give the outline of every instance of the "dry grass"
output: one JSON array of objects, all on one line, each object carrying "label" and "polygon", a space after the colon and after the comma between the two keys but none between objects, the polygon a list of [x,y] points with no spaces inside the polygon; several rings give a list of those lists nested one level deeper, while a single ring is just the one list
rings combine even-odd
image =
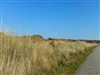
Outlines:
[{"label": "dry grass", "polygon": [[86,51],[85,49],[94,45],[94,44],[87,43],[83,41],[83,42],[78,41],[74,42],[64,41],[58,40],[60,41],[50,40],[46,41],[42,40],[43,41],[37,41],[37,42],[33,40],[29,37],[25,37],[9,36],[3,36],[3,38],[0,38],[0,43],[1,41],[0,46],[0,75],[52,75],[56,68],[57,69],[59,66],[59,64],[62,64],[62,60],[64,57],[64,63],[67,64],[71,62],[73,62],[69,59],[72,53],[76,54],[80,52],[80,54],[85,52]]}]

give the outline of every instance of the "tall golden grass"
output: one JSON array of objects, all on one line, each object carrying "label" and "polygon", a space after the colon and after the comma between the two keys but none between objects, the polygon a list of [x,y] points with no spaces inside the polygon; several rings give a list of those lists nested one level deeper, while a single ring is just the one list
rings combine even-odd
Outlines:
[{"label": "tall golden grass", "polygon": [[2,36],[2,38],[0,38],[0,43],[1,41],[0,46],[0,75],[52,75],[52,72],[58,67],[61,62],[64,56],[65,60],[66,58],[65,62],[66,64],[70,62],[71,62],[69,58],[71,55],[71,53],[76,53],[76,54],[80,52],[85,52],[85,49],[94,45],[94,44],[87,43],[83,41],[74,41],[76,42],[63,41],[59,40],[59,41],[54,40],[50,40],[44,41],[46,40],[39,41],[35,41],[30,38],[32,37],[24,37],[12,36],[8,36],[4,35],[6,36]]}]

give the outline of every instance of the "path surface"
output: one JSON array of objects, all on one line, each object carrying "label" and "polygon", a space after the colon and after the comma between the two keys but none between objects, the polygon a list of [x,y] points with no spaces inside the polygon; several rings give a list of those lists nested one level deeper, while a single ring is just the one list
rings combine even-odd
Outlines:
[{"label": "path surface", "polygon": [[75,74],[76,75],[100,75],[100,46],[96,47],[92,53],[88,56],[87,60],[83,63]]}]

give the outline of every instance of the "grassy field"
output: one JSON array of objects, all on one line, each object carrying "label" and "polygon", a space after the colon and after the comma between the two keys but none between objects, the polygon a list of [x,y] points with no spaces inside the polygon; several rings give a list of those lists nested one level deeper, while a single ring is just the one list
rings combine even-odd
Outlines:
[{"label": "grassy field", "polygon": [[87,55],[91,52],[96,45],[95,43],[87,43],[83,41],[79,41],[57,40],[39,40],[39,38],[37,38],[38,40],[35,39],[35,40],[31,37],[22,37],[16,36],[6,35],[2,34],[4,35],[0,36],[0,75],[73,75],[82,62],[86,59]]}]

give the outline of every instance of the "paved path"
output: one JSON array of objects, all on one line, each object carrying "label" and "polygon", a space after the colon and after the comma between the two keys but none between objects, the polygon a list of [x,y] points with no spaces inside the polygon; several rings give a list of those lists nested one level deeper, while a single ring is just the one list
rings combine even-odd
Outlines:
[{"label": "paved path", "polygon": [[93,52],[88,56],[87,60],[83,63],[75,74],[76,75],[100,75],[100,46],[96,47],[98,48],[95,48]]}]

